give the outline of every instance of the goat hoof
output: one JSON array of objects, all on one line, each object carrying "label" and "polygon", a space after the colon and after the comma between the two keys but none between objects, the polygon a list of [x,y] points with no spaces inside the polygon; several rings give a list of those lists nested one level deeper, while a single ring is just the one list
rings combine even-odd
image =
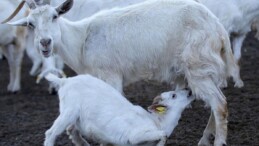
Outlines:
[{"label": "goat hoof", "polygon": [[0,60],[6,60],[6,58],[7,57],[4,56],[0,57]]},{"label": "goat hoof", "polygon": [[18,91],[9,91],[10,94],[14,94],[14,95],[18,94]]},{"label": "goat hoof", "polygon": [[9,90],[8,89],[8,93],[13,94],[18,94],[18,90],[13,91]]},{"label": "goat hoof", "polygon": [[15,84],[15,86],[11,84],[10,83],[7,87],[7,90],[8,92],[16,94],[20,89],[20,86],[16,86]]},{"label": "goat hoof", "polygon": [[57,95],[57,91],[56,90],[52,90],[50,94],[53,95]]},{"label": "goat hoof", "polygon": [[56,92],[55,88],[49,88],[48,91],[49,89],[49,94],[52,95],[57,95],[57,90]]},{"label": "goat hoof", "polygon": [[67,127],[66,131],[67,135],[71,135],[74,128],[74,127],[75,126],[71,125]]}]

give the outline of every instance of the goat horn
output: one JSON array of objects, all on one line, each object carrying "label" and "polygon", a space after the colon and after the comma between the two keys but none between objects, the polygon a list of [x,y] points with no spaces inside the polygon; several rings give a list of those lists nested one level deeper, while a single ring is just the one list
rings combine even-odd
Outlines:
[{"label": "goat horn", "polygon": [[14,18],[24,5],[25,4],[25,0],[23,0],[18,6],[16,9],[8,18],[1,22],[1,24],[3,24],[9,21],[13,18]]}]

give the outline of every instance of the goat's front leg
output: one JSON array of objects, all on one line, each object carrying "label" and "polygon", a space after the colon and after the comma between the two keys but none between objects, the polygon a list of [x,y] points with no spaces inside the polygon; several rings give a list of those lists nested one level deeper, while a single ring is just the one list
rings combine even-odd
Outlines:
[{"label": "goat's front leg", "polygon": [[90,146],[90,145],[81,135],[79,131],[79,130],[76,129],[75,125],[70,125],[67,129],[66,128],[67,134],[71,140],[73,144],[75,144],[77,146]]},{"label": "goat's front leg", "polygon": [[42,58],[43,60],[43,64],[41,73],[39,74],[37,78],[36,83],[40,83],[41,79],[47,75],[48,73],[52,73],[58,76],[62,77],[66,77],[66,76],[63,71],[64,70],[61,70],[57,68],[56,69],[55,62],[55,58],[52,56],[51,56],[47,58]]},{"label": "goat's front leg", "polygon": [[32,76],[36,76],[40,69],[39,69],[42,62],[42,60],[38,58],[31,58],[33,64],[31,69],[30,72],[31,77]]},{"label": "goat's front leg", "polygon": [[158,141],[159,142],[155,145],[158,146],[164,146],[166,142],[167,137],[166,136],[165,132],[163,131],[150,131],[148,132],[140,132],[133,137],[129,139],[130,144],[135,145],[136,145],[146,142],[154,142]]},{"label": "goat's front leg", "polygon": [[75,110],[71,109],[70,110],[66,110],[62,111],[62,112],[55,121],[51,128],[50,129],[46,131],[45,136],[44,146],[54,146],[54,144],[56,137],[62,133],[69,125],[73,125],[77,119],[78,117]]},{"label": "goat's front leg", "polygon": [[32,66],[31,70],[30,71],[30,75],[35,76],[40,72],[40,68],[42,63],[42,57],[39,51],[37,50],[39,49],[34,48],[34,33],[32,29],[28,28],[27,30],[28,34],[26,38],[26,52],[28,56],[31,60],[33,65]]}]

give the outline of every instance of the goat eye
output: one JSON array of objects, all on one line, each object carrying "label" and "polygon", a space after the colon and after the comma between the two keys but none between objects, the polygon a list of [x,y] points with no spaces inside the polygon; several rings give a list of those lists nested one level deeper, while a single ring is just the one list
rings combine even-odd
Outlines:
[{"label": "goat eye", "polygon": [[57,19],[58,17],[59,16],[55,15],[53,16],[53,20]]},{"label": "goat eye", "polygon": [[35,27],[30,21],[28,24],[28,28],[29,27],[32,29],[36,28]]},{"label": "goat eye", "polygon": [[176,98],[176,94],[172,94],[172,98],[175,99]]}]

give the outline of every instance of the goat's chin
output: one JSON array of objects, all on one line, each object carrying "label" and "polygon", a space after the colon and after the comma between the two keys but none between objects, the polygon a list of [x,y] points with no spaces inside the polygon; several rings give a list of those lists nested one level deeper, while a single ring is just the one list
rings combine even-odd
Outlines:
[{"label": "goat's chin", "polygon": [[49,52],[43,52],[42,50],[42,55],[46,58],[50,57],[51,55],[51,53]]},{"label": "goat's chin", "polygon": [[50,57],[52,53],[51,49],[43,49],[45,50],[41,50],[41,54],[46,58]]}]

